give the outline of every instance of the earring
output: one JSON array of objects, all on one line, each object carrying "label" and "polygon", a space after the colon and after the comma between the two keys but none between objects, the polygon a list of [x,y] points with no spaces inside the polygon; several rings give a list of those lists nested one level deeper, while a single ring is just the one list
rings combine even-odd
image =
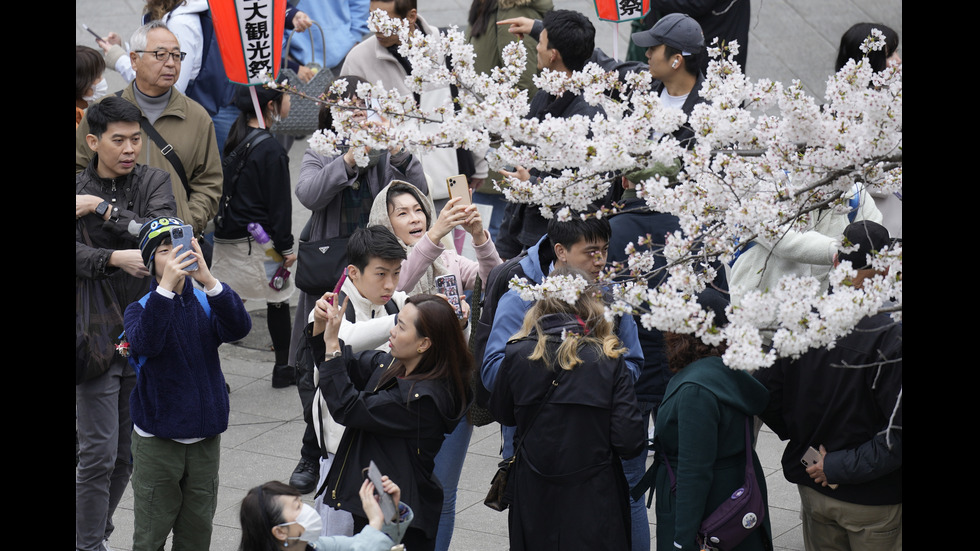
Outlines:
[{"label": "earring", "polygon": [[417,353],[422,354],[423,352],[424,351],[420,348],[417,348]]}]

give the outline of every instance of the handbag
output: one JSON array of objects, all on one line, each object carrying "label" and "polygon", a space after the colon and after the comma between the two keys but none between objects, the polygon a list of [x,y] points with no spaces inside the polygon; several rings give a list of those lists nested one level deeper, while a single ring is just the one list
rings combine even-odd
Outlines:
[{"label": "handbag", "polygon": [[[76,385],[100,376],[108,370],[115,355],[115,337],[123,331],[123,314],[114,291],[107,279],[92,279],[76,276]],[[85,224],[82,224],[82,232],[86,245],[93,246]]]},{"label": "handbag", "polygon": [[500,462],[497,470],[491,480],[491,487],[484,501],[485,505],[497,511],[505,511],[513,499],[512,492],[508,492],[508,480],[513,466],[516,462],[519,453],[525,439],[542,408],[549,400],[552,394],[557,387],[564,370],[559,369],[542,401],[517,444],[512,456]]},{"label": "handbag", "polygon": [[[745,427],[746,466],[744,484],[734,491],[729,498],[703,520],[698,531],[698,544],[704,549],[726,551],[735,547],[761,525],[766,515],[766,505],[757,483],[752,455],[750,419],[746,416]],[[672,493],[676,493],[676,481],[672,470],[665,456],[664,461],[670,480]]]},{"label": "handbag", "polygon": [[[319,114],[320,106],[318,102],[294,94],[291,100],[289,115],[282,120],[275,122],[270,129],[271,133],[295,136],[309,136],[319,129]],[[308,82],[304,82],[300,79],[295,71],[287,67],[287,55],[282,56],[283,65],[279,73],[288,80],[288,85],[305,95],[312,98],[319,98],[336,77],[329,69],[315,62],[315,49],[312,33],[310,36],[312,61],[305,66],[316,74]],[[318,29],[321,35],[322,53],[321,61],[326,60],[326,49],[323,30],[319,23],[312,21],[313,25]],[[297,33],[293,32],[288,38],[285,50],[288,54],[291,41]]]},{"label": "handbag", "polygon": [[347,249],[348,236],[336,237],[313,241],[309,241],[312,219],[312,215],[300,235],[295,272],[295,285],[302,291],[314,297],[320,297],[328,291],[333,291],[348,264]]}]

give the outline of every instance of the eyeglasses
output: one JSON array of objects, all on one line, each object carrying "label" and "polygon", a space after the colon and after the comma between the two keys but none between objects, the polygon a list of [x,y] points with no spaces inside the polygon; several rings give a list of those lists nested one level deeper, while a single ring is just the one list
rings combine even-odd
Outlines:
[{"label": "eyeglasses", "polygon": [[136,50],[135,53],[149,53],[153,55],[157,61],[164,62],[167,60],[168,56],[173,59],[174,62],[183,61],[188,53],[184,52],[169,52],[161,50],[153,51]]}]

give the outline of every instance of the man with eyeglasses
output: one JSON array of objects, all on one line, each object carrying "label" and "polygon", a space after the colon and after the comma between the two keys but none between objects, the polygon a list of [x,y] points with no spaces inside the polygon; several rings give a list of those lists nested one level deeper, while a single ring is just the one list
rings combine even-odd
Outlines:
[{"label": "man with eyeglasses", "polygon": [[[144,24],[132,36],[130,57],[135,74],[133,82],[117,94],[138,106],[144,117],[142,122],[144,149],[139,163],[166,170],[170,172],[178,217],[192,225],[199,242],[208,221],[214,216],[222,192],[223,178],[221,160],[212,119],[203,107],[177,90],[175,86],[180,74],[182,62],[186,55],[181,49],[177,38],[161,20]],[[85,144],[85,136],[90,132],[84,119],[76,131],[76,173],[85,169],[94,154]]]}]

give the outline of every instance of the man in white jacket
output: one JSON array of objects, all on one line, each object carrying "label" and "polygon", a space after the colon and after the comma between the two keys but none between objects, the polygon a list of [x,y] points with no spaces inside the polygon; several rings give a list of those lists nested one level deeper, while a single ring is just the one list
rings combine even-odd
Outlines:
[{"label": "man in white jacket", "polygon": [[[349,263],[338,300],[342,305],[345,295],[348,301],[347,311],[339,332],[339,338],[355,352],[373,349],[389,351],[390,330],[395,326],[398,311],[404,306],[408,294],[396,290],[402,263],[406,258],[405,251],[392,232],[380,225],[357,229],[349,238],[347,251]],[[318,488],[323,484],[345,428],[333,420],[319,387],[319,371],[314,367],[314,384],[317,388],[313,403],[313,419],[321,449]],[[350,513],[323,504],[323,495],[315,498],[315,505],[324,522],[323,535],[353,535],[353,520]],[[308,318],[312,324],[313,316],[312,310]]]}]

